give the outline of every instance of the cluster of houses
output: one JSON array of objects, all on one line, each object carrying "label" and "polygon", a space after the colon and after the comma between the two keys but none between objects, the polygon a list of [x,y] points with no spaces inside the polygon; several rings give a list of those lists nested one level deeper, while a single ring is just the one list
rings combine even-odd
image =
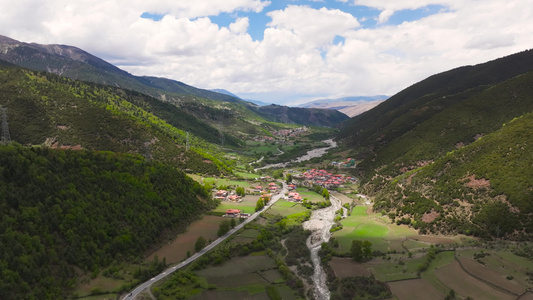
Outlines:
[{"label": "cluster of houses", "polygon": [[285,198],[289,201],[297,202],[301,202],[302,200],[302,199],[301,195],[297,192],[289,192],[287,198]]},{"label": "cluster of houses", "polygon": [[249,218],[251,214],[247,213],[242,213],[242,211],[238,209],[227,209],[225,213],[224,217],[228,217],[235,218],[235,217],[240,218]]},{"label": "cluster of houses", "polygon": [[347,158],[345,161],[339,162],[335,162],[335,161],[331,163],[333,165],[339,167],[345,167],[343,168],[354,167],[355,165],[355,159],[351,158]]},{"label": "cluster of houses", "polygon": [[290,137],[294,137],[306,132],[309,130],[306,126],[298,128],[292,129],[285,129],[271,132],[272,136],[256,136],[252,138],[254,141],[263,142],[271,142],[275,141],[280,142],[275,139],[277,138],[283,140]]},{"label": "cluster of houses", "polygon": [[310,187],[314,185],[318,185],[327,188],[335,188],[339,186],[348,182],[351,183],[356,181],[355,178],[339,174],[334,174],[329,172],[325,170],[312,169],[305,172],[298,174],[293,175],[293,178],[298,179],[302,185]]},{"label": "cluster of houses", "polygon": [[242,198],[239,196],[233,193],[230,194],[228,191],[224,190],[219,190],[215,193],[214,197],[215,199],[227,201],[238,202],[242,202]]},{"label": "cluster of houses", "polygon": [[275,131],[272,132],[273,135],[277,137],[293,137],[299,135],[308,131],[308,128],[304,126],[304,127],[297,128],[293,129],[286,129]]}]

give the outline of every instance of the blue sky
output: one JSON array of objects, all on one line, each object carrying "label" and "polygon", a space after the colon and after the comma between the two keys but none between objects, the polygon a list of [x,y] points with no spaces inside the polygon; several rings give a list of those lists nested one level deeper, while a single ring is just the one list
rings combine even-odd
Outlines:
[{"label": "blue sky", "polygon": [[[374,28],[378,26],[386,26],[397,25],[407,21],[408,22],[418,20],[433,14],[446,10],[446,7],[441,5],[429,5],[415,9],[405,9],[397,11],[383,24],[378,24],[378,19],[381,12],[379,9],[350,3],[331,0],[327,1],[301,1],[282,0],[278,1],[273,1],[267,8],[260,12],[250,12],[246,11],[232,12],[224,12],[213,16],[209,16],[210,20],[221,27],[227,27],[238,18],[248,17],[250,22],[248,32],[254,41],[262,40],[264,31],[271,19],[268,15],[268,12],[281,10],[290,5],[304,5],[316,9],[324,8],[333,9],[337,9],[350,14],[359,20],[361,24],[364,28]],[[165,14],[162,13],[156,14],[144,11],[141,17],[156,21],[160,21]]]},{"label": "blue sky", "polygon": [[225,89],[246,99],[254,99],[269,103],[294,105],[315,99],[354,96],[391,95],[431,75],[461,66],[481,63],[533,47],[533,0],[367,0],[203,0],[187,1],[165,0],[140,1],[122,0],[106,1],[36,0],[14,1],[0,0],[0,34],[25,42],[72,45],[83,49],[108,61],[133,74],[165,77],[204,89]]}]

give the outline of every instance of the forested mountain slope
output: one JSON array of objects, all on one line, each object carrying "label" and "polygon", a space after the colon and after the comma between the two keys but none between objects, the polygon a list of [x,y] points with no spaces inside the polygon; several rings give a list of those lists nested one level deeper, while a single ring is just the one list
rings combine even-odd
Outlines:
[{"label": "forested mountain slope", "polygon": [[507,235],[516,238],[527,237],[532,232],[531,221],[533,192],[531,151],[529,144],[533,143],[530,114],[533,108],[533,52],[528,51],[476,66],[461,68],[433,76],[399,93],[370,111],[351,120],[341,132],[344,142],[360,160],[357,170],[362,180],[362,190],[377,197],[375,208],[389,214],[399,223],[410,223],[423,231],[464,233],[488,236]]},{"label": "forested mountain slope", "polygon": [[[74,147],[98,150],[107,150],[116,152],[141,153],[147,157],[166,162],[183,169],[190,169],[196,172],[219,173],[218,167],[224,166],[211,155],[218,152],[217,148],[209,143],[220,143],[220,131],[202,122],[173,105],[156,100],[146,95],[117,88],[80,82],[48,73],[31,71],[15,67],[0,67],[0,105],[8,108],[9,126],[11,138],[15,141],[27,145],[45,144],[52,147]],[[225,133],[225,144],[238,146],[242,141]],[[186,131],[190,132],[190,142],[192,151],[185,151]]]},{"label": "forested mountain slope", "polygon": [[38,147],[28,148],[18,145],[0,146],[0,254],[0,293],[2,299],[61,299],[69,289],[73,287],[80,272],[96,271],[113,263],[143,257],[143,252],[160,239],[161,232],[165,230],[184,230],[185,226],[213,205],[209,193],[200,185],[175,168],[156,162],[148,162],[141,157],[107,152],[56,150]]},{"label": "forested mountain slope", "polygon": [[[435,159],[449,151],[475,141],[479,136],[492,132],[504,123],[532,109],[530,74],[523,78],[517,77],[533,70],[533,51],[526,51],[483,64],[469,67],[463,67],[435,75],[400,92],[371,110],[353,118],[344,124],[338,137],[348,146],[354,150],[358,158],[363,161],[359,165],[361,173],[365,178],[372,177],[375,169],[380,168],[382,173],[393,176],[431,160]],[[501,82],[516,77],[518,78],[495,90],[496,86]]]},{"label": "forested mountain slope", "polygon": [[501,128],[469,145],[445,155],[428,165],[404,174],[387,184],[377,193],[375,209],[383,209],[389,212],[401,223],[410,223],[424,232],[433,232],[462,233],[480,236],[508,237],[530,240],[533,230],[533,113],[528,113],[505,124]]}]

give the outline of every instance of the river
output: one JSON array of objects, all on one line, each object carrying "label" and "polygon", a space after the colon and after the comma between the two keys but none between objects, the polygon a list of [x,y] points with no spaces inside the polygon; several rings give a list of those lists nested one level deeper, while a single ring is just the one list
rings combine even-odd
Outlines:
[{"label": "river", "polygon": [[330,293],[327,284],[327,276],[321,265],[321,260],[318,253],[321,248],[321,243],[328,242],[331,236],[330,229],[334,223],[335,212],[341,208],[341,203],[340,199],[330,195],[331,206],[321,209],[313,211],[310,220],[303,223],[304,229],[313,231],[307,240],[307,246],[311,252],[311,257],[314,267],[314,273],[313,277],[314,287],[314,293],[315,299],[325,300],[330,298]]},{"label": "river", "polygon": [[[306,242],[307,246],[310,250],[314,269],[313,279],[314,285],[314,295],[315,299],[324,300],[330,299],[330,293],[327,284],[327,276],[321,265],[321,260],[318,254],[323,242],[328,242],[331,236],[330,229],[334,223],[335,212],[341,208],[341,203],[340,199],[330,195],[331,206],[321,209],[313,211],[310,220],[303,223],[304,229],[313,231]],[[337,143],[331,139],[322,141],[329,146],[310,150],[306,154],[291,161],[283,163],[270,164],[254,170],[273,168],[282,168],[286,167],[291,163],[297,163],[309,160],[314,158],[323,156],[328,150],[337,146]]]},{"label": "river", "polygon": [[264,169],[273,168],[283,168],[287,167],[290,163],[297,163],[309,160],[316,157],[320,157],[324,155],[328,150],[333,148],[337,146],[337,144],[334,140],[330,139],[322,141],[330,146],[319,148],[318,148],[310,150],[304,155],[288,162],[272,164],[269,164],[259,168],[255,169],[255,171]]}]

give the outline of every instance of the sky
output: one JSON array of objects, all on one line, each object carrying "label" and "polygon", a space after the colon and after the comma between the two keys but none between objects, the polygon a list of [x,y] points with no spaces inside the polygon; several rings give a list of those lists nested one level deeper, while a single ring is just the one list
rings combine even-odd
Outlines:
[{"label": "sky", "polygon": [[473,65],[533,48],[533,0],[193,0],[45,0],[0,0],[0,34],[24,42],[76,46],[133,74],[171,78],[203,89],[225,89],[243,98],[278,104],[293,105],[317,99],[353,96],[392,95],[413,84],[434,74],[465,65]]}]

